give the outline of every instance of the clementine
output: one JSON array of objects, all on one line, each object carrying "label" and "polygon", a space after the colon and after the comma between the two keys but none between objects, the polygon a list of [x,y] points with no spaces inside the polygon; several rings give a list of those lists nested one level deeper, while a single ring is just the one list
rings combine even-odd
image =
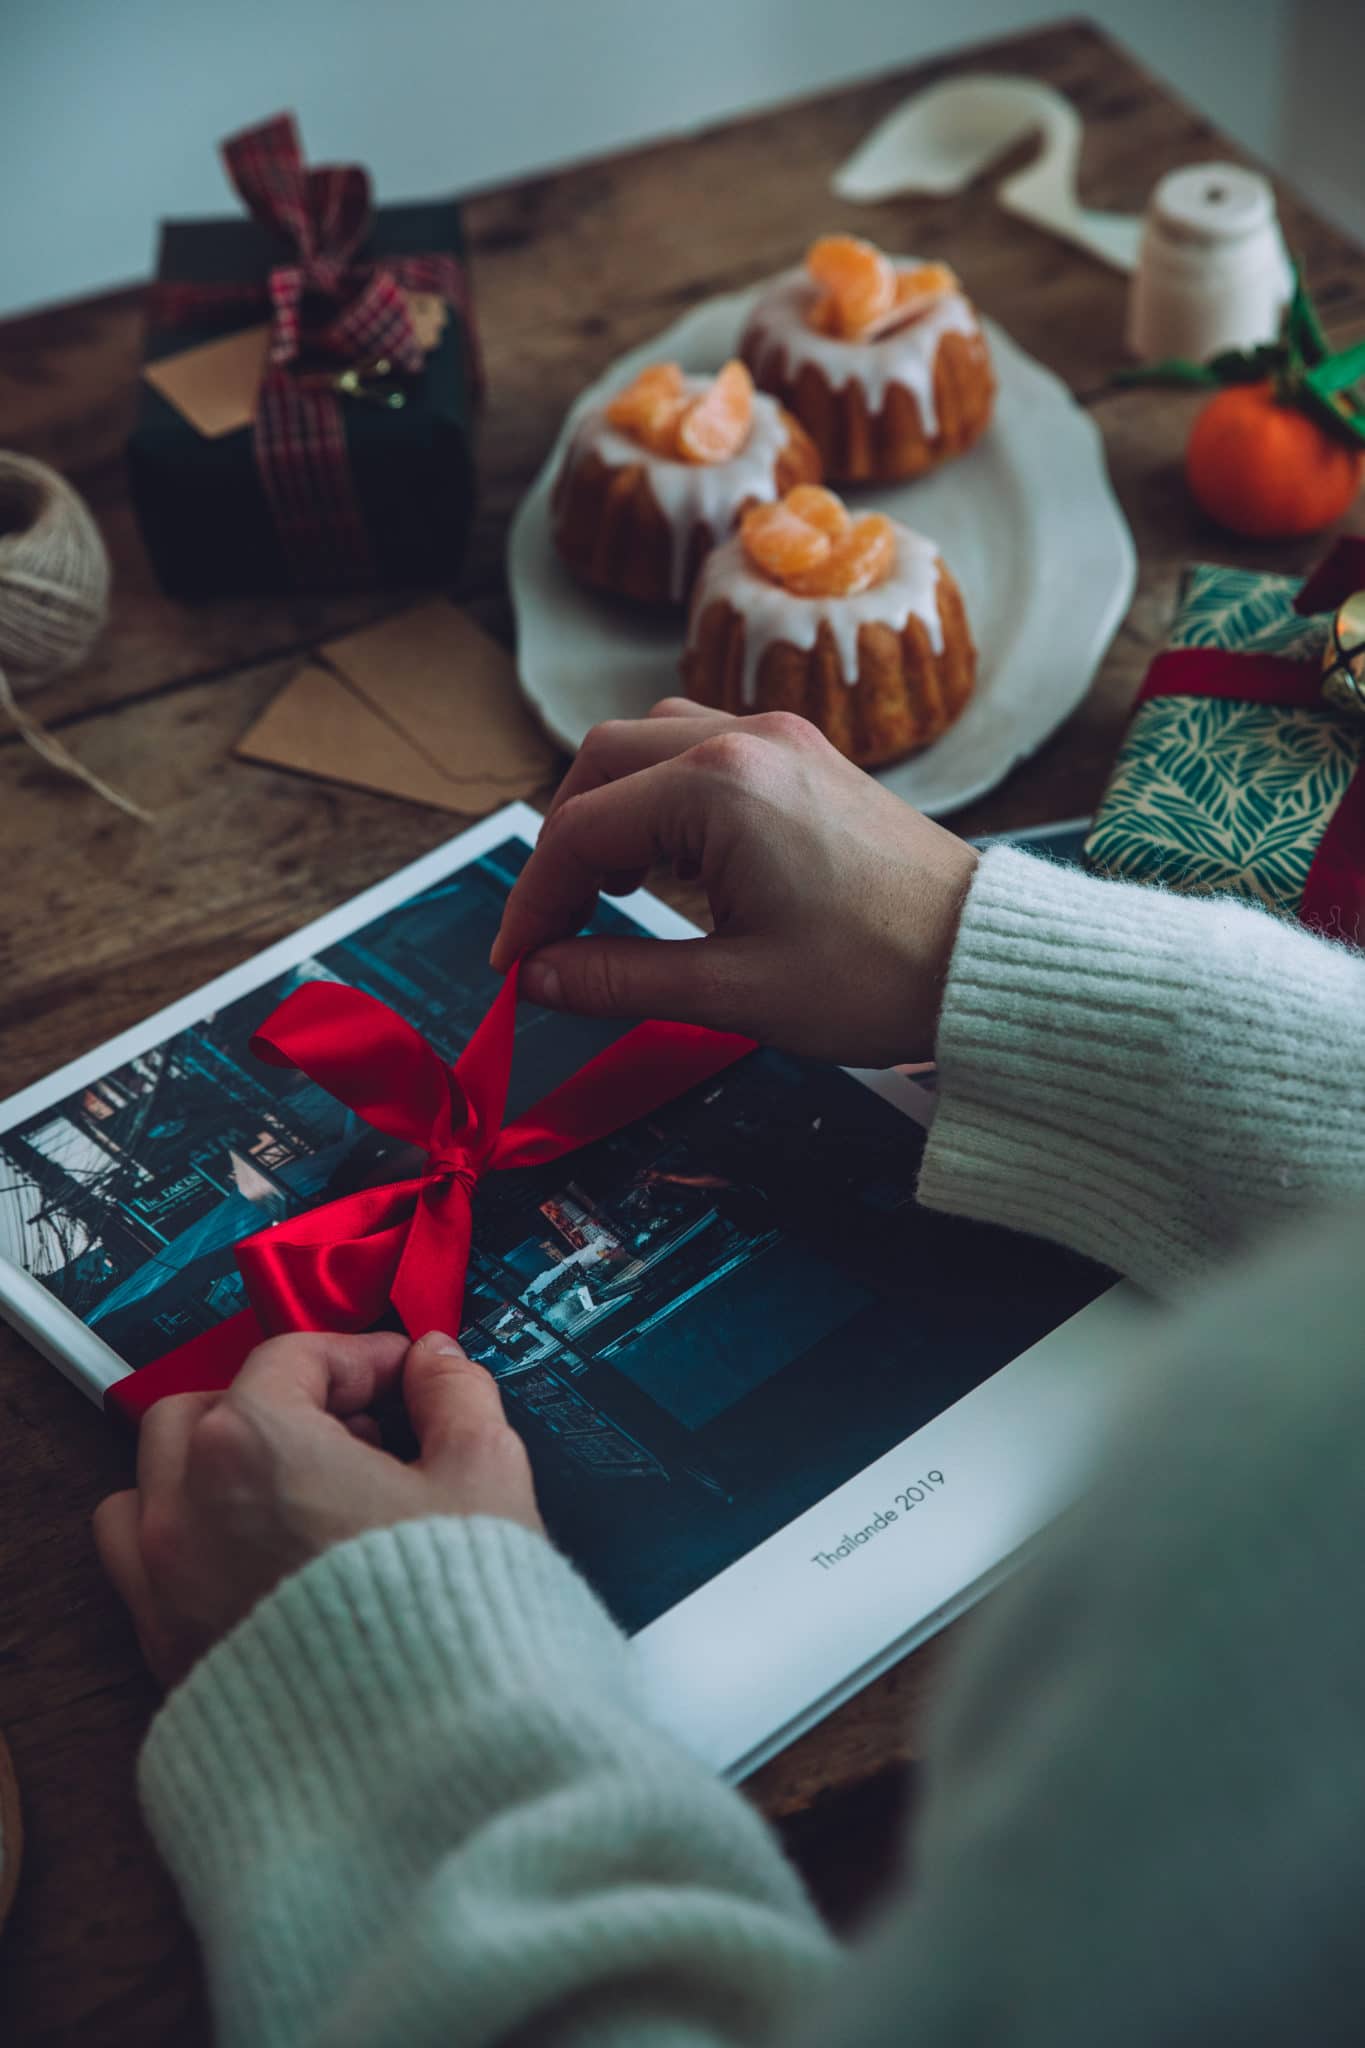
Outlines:
[{"label": "clementine", "polygon": [[1203,510],[1215,521],[1233,532],[1255,538],[1288,538],[1315,533],[1339,517],[1353,502],[1365,477],[1365,448],[1350,449],[1299,407],[1280,401],[1272,382],[1231,384],[1212,398],[1197,417],[1187,445],[1185,463],[1188,487]]}]

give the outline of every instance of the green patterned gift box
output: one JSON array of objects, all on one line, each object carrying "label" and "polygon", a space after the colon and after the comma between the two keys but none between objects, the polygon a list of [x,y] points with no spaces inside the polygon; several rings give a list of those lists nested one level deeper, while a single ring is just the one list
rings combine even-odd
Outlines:
[{"label": "green patterned gift box", "polygon": [[1323,696],[1324,652],[1342,653],[1335,614],[1353,590],[1365,586],[1365,542],[1343,542],[1306,584],[1292,577],[1200,564],[1188,571],[1167,651],[1153,663],[1085,848],[1088,863],[1109,874],[1190,892],[1224,892],[1248,898],[1355,941],[1365,900],[1365,776],[1356,779],[1365,751],[1365,719]]}]

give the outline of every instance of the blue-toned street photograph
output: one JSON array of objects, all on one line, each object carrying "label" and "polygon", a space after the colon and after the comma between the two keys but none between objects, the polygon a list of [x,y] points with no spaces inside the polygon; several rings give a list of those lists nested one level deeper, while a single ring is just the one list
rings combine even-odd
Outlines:
[{"label": "blue-toned street photograph", "polygon": [[[916,1208],[914,1190],[924,1136],[916,1124],[842,1072],[761,1050],[625,1130],[542,1167],[486,1175],[478,1190],[461,1341],[498,1379],[509,1414],[528,1444],[548,1525],[629,1629],[643,1626],[990,1375],[1102,1289],[1108,1276],[1068,1253]],[[0,1245],[137,1368],[246,1304],[234,1246],[282,1217],[417,1170],[421,1156],[368,1126],[312,1081],[254,1059],[247,1041],[286,993],[308,978],[346,982],[393,1006],[453,1062],[497,991],[487,952],[527,848],[513,841],[1,1137]],[[527,1108],[628,1027],[521,1007],[508,1115]],[[636,929],[616,908],[601,906],[595,929]]]}]

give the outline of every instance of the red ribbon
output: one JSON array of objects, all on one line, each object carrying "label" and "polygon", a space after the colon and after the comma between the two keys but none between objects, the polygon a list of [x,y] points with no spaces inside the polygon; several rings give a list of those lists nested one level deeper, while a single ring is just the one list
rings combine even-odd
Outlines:
[{"label": "red ribbon", "polygon": [[449,1067],[423,1037],[387,1006],[361,991],[329,982],[306,982],[283,1002],[251,1040],[251,1049],[267,1063],[304,1072],[377,1130],[422,1148],[426,1164],[414,1177],[346,1196],[245,1239],[235,1251],[252,1306],[112,1385],[104,1403],[134,1421],[165,1394],[226,1387],[254,1344],[285,1331],[363,1331],[377,1326],[392,1309],[412,1338],[434,1329],[458,1333],[471,1238],[473,1194],[485,1172],[544,1164],[625,1126],[754,1050],[752,1040],[685,1025],[647,1022],[626,1034],[521,1117],[502,1124],[514,1041],[516,974],[513,970],[457,1063]]},{"label": "red ribbon", "polygon": [[258,393],[252,440],[257,467],[290,573],[300,587],[355,586],[374,581],[373,555],[350,470],[342,398],[325,382],[303,382],[293,367],[302,356],[357,368],[385,359],[398,371],[416,375],[424,361],[404,290],[436,293],[458,311],[471,351],[471,367],[478,382],[472,310],[464,267],[449,253],[422,254],[361,263],[356,258],[371,229],[373,213],[369,175],[360,164],[306,168],[294,117],[280,115],[227,139],[221,147],[230,180],[259,224],[289,241],[294,258],[273,268],[263,282],[235,284],[172,283],[154,287],[151,316],[158,325],[179,325],[235,313],[269,312],[271,327],[269,362]]},{"label": "red ribbon", "polygon": [[[1320,665],[1288,657],[1184,646],[1166,651],[1153,660],[1134,705],[1169,696],[1190,696],[1321,711],[1329,716],[1332,708],[1323,697]],[[1309,869],[1297,915],[1303,924],[1323,934],[1358,945],[1365,916],[1365,763],[1362,759],[1329,823]],[[1294,609],[1305,617],[1336,609],[1357,590],[1365,589],[1365,538],[1347,537],[1339,540],[1298,592]]]}]

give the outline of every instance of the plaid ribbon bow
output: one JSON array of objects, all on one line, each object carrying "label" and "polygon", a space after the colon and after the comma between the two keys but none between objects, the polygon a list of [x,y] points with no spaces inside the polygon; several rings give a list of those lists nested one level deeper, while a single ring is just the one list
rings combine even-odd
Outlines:
[{"label": "plaid ribbon bow", "polygon": [[361,262],[356,258],[370,231],[373,211],[369,175],[361,165],[306,167],[294,118],[284,113],[230,137],[221,146],[227,172],[256,222],[292,245],[293,260],[278,264],[261,283],[180,283],[156,286],[151,313],[158,326],[191,325],[237,313],[269,312],[271,328],[268,364],[258,392],[253,434],[256,464],[291,577],[298,587],[355,587],[374,581],[374,562],[349,462],[343,397],[328,368],[416,375],[425,361],[405,292],[438,294],[460,314],[472,345],[472,315],[465,272],[456,257],[441,252]]},{"label": "plaid ribbon bow", "polygon": [[407,374],[420,370],[423,359],[402,289],[391,271],[355,262],[373,215],[369,174],[359,164],[305,168],[294,119],[282,114],[223,143],[224,160],[231,180],[257,223],[286,237],[297,250],[297,261],[271,269],[268,282],[272,311],[271,364],[284,368],[305,351],[353,365],[385,358]]}]

